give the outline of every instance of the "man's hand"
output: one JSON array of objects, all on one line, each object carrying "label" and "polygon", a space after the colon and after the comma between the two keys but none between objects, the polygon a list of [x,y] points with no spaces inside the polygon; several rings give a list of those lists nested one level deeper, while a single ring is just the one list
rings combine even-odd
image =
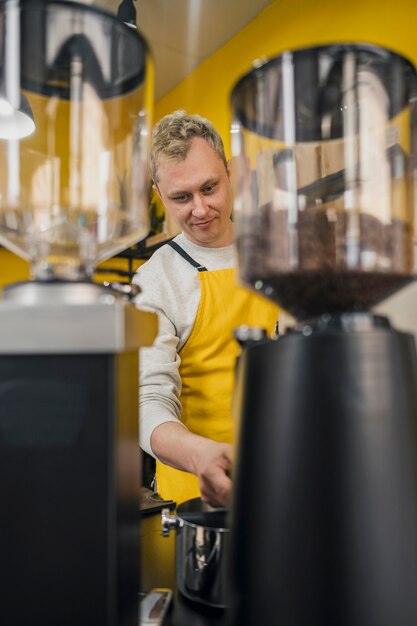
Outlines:
[{"label": "man's hand", "polygon": [[151,444],[154,454],[164,463],[181,470],[191,472],[198,477],[202,500],[213,506],[226,506],[230,500],[232,482],[229,476],[232,465],[232,445],[219,443],[190,432],[182,424],[175,422],[168,422],[158,426],[153,432],[151,438]]},{"label": "man's hand", "polygon": [[229,476],[232,468],[232,445],[220,443],[205,439],[200,445],[196,456],[195,469],[194,473],[198,476],[202,500],[213,506],[226,506],[229,504],[232,486],[232,482]]}]

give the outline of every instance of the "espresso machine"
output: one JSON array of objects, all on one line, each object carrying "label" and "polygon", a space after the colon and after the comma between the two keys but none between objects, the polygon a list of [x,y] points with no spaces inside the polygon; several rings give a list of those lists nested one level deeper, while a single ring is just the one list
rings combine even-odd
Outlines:
[{"label": "espresso machine", "polygon": [[232,548],[231,561],[232,606],[230,623],[234,626],[280,625],[286,626],[414,626],[417,622],[417,359],[413,336],[393,329],[388,319],[372,314],[372,307],[411,281],[415,275],[414,224],[416,169],[416,71],[410,62],[395,52],[371,45],[346,43],[289,51],[256,66],[237,83],[232,93],[232,152],[235,169],[236,212],[240,275],[243,283],[277,303],[296,318],[296,325],[276,340],[262,341],[243,350],[239,365],[236,407],[238,438],[232,512]]},{"label": "espresso machine", "polygon": [[140,457],[138,442],[138,347],[151,344],[158,328],[154,314],[137,311],[130,286],[100,285],[91,280],[96,264],[142,239],[148,234],[147,177],[148,142],[152,101],[152,66],[147,44],[140,34],[109,12],[74,2],[5,0],[0,15],[0,243],[30,262],[32,280],[5,288],[0,305],[0,622],[9,626],[28,624],[47,626],[138,626]]}]

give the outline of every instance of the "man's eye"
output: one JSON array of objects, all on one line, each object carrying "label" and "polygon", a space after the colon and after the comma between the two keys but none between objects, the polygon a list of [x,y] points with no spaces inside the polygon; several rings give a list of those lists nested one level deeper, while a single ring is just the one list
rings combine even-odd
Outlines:
[{"label": "man's eye", "polygon": [[204,193],[209,194],[213,192],[216,186],[215,184],[207,186],[203,189],[203,191]]},{"label": "man's eye", "polygon": [[183,195],[175,196],[171,199],[175,202],[184,202],[188,200],[189,196],[185,194]]}]

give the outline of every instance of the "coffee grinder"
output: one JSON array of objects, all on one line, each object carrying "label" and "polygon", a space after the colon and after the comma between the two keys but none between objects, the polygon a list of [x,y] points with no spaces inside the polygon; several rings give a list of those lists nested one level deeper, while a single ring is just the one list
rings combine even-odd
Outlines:
[{"label": "coffee grinder", "polygon": [[239,431],[233,505],[231,575],[233,591],[232,626],[275,624],[282,626],[410,626],[417,624],[417,363],[414,338],[391,327],[388,319],[372,315],[372,307],[414,279],[413,239],[416,168],[416,72],[412,64],[394,52],[373,45],[337,44],[286,52],[256,66],[237,83],[232,93],[232,150],[235,168],[237,235],[241,280],[274,301],[297,318],[296,327],[275,341],[261,342],[244,350],[239,367]]},{"label": "coffee grinder", "polygon": [[76,3],[5,0],[0,16],[0,243],[30,261],[33,280],[7,287],[0,303],[0,515],[0,622],[9,626],[28,624],[47,626],[138,626],[140,459],[138,441],[138,347],[151,344],[156,332],[156,316],[135,309],[128,286],[117,288],[95,284],[91,279],[95,265],[143,238],[149,231],[147,208],[147,163],[152,95],[152,67],[146,42],[137,31],[103,10]]}]

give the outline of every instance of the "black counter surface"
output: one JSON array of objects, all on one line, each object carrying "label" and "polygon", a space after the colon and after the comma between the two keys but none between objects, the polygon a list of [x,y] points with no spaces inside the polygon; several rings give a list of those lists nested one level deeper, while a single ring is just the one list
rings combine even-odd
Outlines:
[{"label": "black counter surface", "polygon": [[173,599],[172,606],[164,622],[164,626],[227,626],[227,611],[201,605],[190,601],[183,597],[177,589],[175,574],[175,531],[171,532],[169,537],[162,536],[160,511],[141,518],[141,592],[147,592],[156,587],[166,587],[173,590]]}]

